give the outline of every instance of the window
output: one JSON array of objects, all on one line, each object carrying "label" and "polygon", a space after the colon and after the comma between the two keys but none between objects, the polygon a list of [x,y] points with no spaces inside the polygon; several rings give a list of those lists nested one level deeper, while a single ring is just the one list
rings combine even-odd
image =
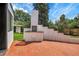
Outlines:
[{"label": "window", "polygon": [[12,31],[12,16],[9,10],[8,11],[8,31]]}]

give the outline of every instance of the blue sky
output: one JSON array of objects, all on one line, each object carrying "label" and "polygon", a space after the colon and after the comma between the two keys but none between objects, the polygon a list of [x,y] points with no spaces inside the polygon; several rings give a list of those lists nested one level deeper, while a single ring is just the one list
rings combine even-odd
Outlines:
[{"label": "blue sky", "polygon": [[[79,4],[77,3],[48,3],[49,9],[48,16],[50,21],[51,19],[53,22],[60,19],[58,18],[63,14],[67,15],[66,16],[66,18],[71,18],[69,19],[74,18],[78,13],[79,15]],[[31,16],[31,13],[34,7],[32,3],[15,3],[17,4],[13,4],[13,8],[14,10],[17,9],[23,10],[25,12],[30,14]]]}]

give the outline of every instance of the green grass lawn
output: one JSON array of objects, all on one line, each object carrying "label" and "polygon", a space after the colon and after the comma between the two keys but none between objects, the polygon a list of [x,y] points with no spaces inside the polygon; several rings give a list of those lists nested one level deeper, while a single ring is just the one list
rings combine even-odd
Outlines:
[{"label": "green grass lawn", "polygon": [[14,40],[19,40],[19,41],[23,40],[23,34],[21,33],[14,33]]}]

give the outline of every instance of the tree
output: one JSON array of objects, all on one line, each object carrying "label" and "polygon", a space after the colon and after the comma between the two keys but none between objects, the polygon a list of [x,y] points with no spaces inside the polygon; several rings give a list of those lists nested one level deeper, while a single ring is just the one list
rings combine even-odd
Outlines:
[{"label": "tree", "polygon": [[66,20],[67,25],[66,23],[66,25],[68,29],[70,29],[75,28],[76,24],[77,23],[73,20],[75,19],[70,19]]},{"label": "tree", "polygon": [[69,33],[72,34],[72,29],[77,28],[79,28],[79,14],[75,17],[74,18],[74,19],[65,18],[65,15],[63,13],[60,17],[60,20],[56,21],[55,23],[55,27],[58,31],[63,32],[64,32],[65,29],[68,30]]},{"label": "tree", "polygon": [[74,18],[74,19],[76,23],[76,27],[79,28],[79,14],[75,17]]},{"label": "tree", "polygon": [[50,20],[48,23],[48,27],[50,28],[54,28],[54,25],[52,21]]},{"label": "tree", "polygon": [[65,27],[66,27],[65,16],[63,13],[60,17],[60,20],[58,22],[58,27],[57,28],[59,32],[63,32]]},{"label": "tree", "polygon": [[63,13],[60,17],[60,21],[62,24],[65,20],[65,15]]},{"label": "tree", "polygon": [[[31,23],[30,18],[31,18],[29,14],[24,12],[25,11],[19,10],[15,10],[14,13],[14,18],[15,24],[19,25],[23,25],[24,27],[30,27],[30,21]],[[26,25],[27,23],[27,26]]]},{"label": "tree", "polygon": [[46,3],[34,3],[33,6],[34,4],[34,9],[38,10],[39,12],[39,22],[38,23],[43,25],[44,26],[48,26],[48,4]]}]

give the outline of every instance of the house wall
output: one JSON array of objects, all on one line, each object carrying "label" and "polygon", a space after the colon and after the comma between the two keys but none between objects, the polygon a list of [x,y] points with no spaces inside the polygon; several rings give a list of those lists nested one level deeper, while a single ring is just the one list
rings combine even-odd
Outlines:
[{"label": "house wall", "polygon": [[[13,26],[14,22],[14,18],[13,11],[10,5],[11,4],[8,4],[7,17],[7,49],[10,48],[11,45],[13,41],[13,30],[14,32],[13,28],[14,24]],[[8,10],[9,10],[12,16],[12,30],[10,31],[8,31],[8,18],[9,20],[8,15]]]},{"label": "house wall", "polygon": [[13,41],[13,31],[11,31],[7,33],[7,49],[10,48],[11,45]]}]

